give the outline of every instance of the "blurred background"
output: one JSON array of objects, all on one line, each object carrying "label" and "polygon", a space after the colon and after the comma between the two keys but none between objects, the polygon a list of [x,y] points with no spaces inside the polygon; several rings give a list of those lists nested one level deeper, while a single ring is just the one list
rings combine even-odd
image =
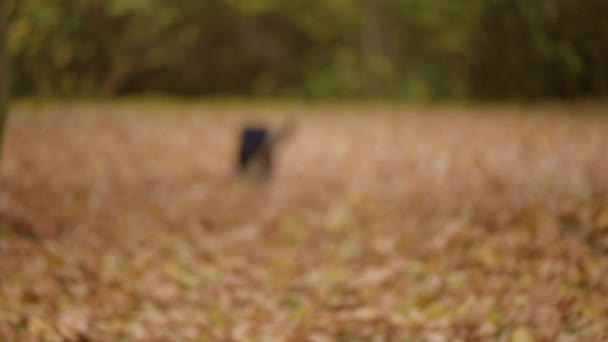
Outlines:
[{"label": "blurred background", "polygon": [[5,0],[8,16],[7,41],[11,65],[12,91],[15,96],[74,97],[156,94],[192,96],[274,97],[322,100],[331,99],[382,99],[399,101],[560,99],[605,97],[608,93],[608,2],[604,0],[465,0],[326,0],[320,1],[298,0],[285,1],[273,0]]},{"label": "blurred background", "polygon": [[[608,0],[0,0],[0,285],[0,341],[512,341],[608,341],[608,164],[605,157],[608,137]],[[253,121],[258,142],[245,152],[265,177],[236,177],[242,128]],[[280,141],[291,129],[286,113],[298,118],[293,136]],[[8,76],[14,104],[7,121]]]}]

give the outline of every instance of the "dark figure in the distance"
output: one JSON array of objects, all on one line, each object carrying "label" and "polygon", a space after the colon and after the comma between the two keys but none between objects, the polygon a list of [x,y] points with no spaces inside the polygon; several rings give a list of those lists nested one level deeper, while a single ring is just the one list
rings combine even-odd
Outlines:
[{"label": "dark figure in the distance", "polygon": [[242,130],[238,164],[238,170],[240,175],[257,179],[265,179],[271,174],[273,165],[273,152],[278,143],[288,137],[293,132],[293,121],[290,120],[274,131],[262,126],[247,126]]}]

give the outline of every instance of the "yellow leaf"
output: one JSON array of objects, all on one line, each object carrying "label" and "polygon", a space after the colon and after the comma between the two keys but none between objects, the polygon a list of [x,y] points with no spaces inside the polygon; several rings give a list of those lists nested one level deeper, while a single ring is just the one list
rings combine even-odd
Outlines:
[{"label": "yellow leaf", "polygon": [[491,267],[497,264],[497,263],[499,259],[496,253],[492,248],[488,247],[481,247],[474,251],[474,257],[481,263],[485,266],[487,267]]},{"label": "yellow leaf", "polygon": [[596,221],[597,226],[601,229],[608,229],[608,207],[601,209]]},{"label": "yellow leaf", "polygon": [[49,325],[41,319],[37,317],[33,317],[28,320],[28,328],[27,326],[28,333],[39,338],[41,338],[49,334],[50,330],[51,329]]},{"label": "yellow leaf", "polygon": [[526,327],[519,327],[514,330],[514,331],[511,337],[511,342],[534,342],[535,340],[532,334],[528,328]]},{"label": "yellow leaf", "polygon": [[183,286],[192,288],[198,286],[199,282],[197,277],[180,266],[175,263],[169,262],[164,265],[164,271],[166,275]]},{"label": "yellow leaf", "polygon": [[486,317],[487,321],[492,322],[490,323],[495,323],[499,322],[502,318],[502,314],[501,312],[497,310],[493,310],[493,311],[489,313]]}]

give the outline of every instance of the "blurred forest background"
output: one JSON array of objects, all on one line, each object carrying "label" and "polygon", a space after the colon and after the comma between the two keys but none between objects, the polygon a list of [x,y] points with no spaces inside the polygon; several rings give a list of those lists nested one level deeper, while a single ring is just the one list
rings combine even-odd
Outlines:
[{"label": "blurred forest background", "polygon": [[8,16],[7,40],[11,65],[12,91],[15,96],[83,96],[145,94],[164,94],[194,96],[248,96],[317,99],[355,99],[366,98],[397,100],[516,99],[595,98],[608,96],[608,0],[452,0],[326,0],[320,1],[298,0],[285,1],[273,0],[5,0]]},{"label": "blurred forest background", "polygon": [[[0,341],[495,341],[528,342],[608,341],[608,162],[608,0],[0,0],[0,139],[0,162]],[[274,152],[272,177],[261,182],[234,176],[243,126],[254,122],[269,130],[256,155]],[[288,112],[298,119],[296,134],[275,146]],[[7,75],[15,103],[7,120]]]}]

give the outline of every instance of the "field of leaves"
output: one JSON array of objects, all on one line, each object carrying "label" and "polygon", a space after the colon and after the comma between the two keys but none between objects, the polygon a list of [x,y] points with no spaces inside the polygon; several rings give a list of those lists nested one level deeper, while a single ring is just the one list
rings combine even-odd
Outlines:
[{"label": "field of leaves", "polygon": [[608,108],[584,105],[462,109],[366,107],[313,107],[303,110],[296,133],[278,152],[274,176],[266,183],[237,179],[233,172],[240,126],[254,118],[277,125],[282,120],[280,107],[185,105],[18,105],[10,121],[0,179],[0,341],[320,341],[607,341],[608,333],[608,117],[597,115]]}]

